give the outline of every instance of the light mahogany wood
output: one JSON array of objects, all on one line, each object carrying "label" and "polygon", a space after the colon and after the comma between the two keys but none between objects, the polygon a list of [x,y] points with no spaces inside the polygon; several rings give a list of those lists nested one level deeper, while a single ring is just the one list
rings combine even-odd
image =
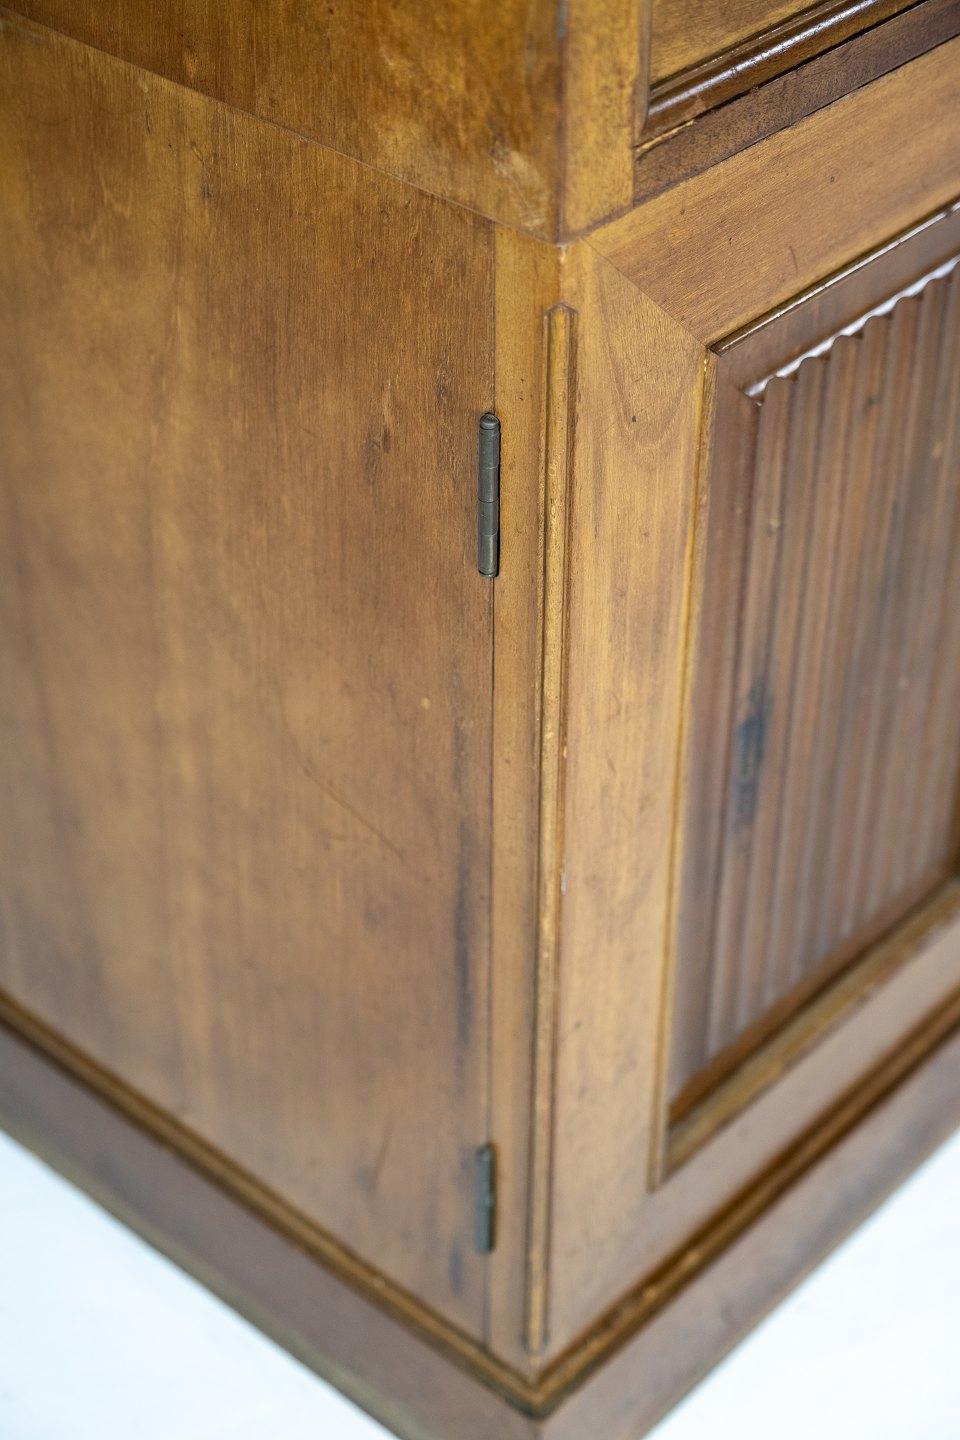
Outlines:
[{"label": "light mahogany wood", "polygon": [[[898,1069],[878,1074],[864,1113],[849,1105],[837,1109],[831,1145],[821,1155],[798,1154],[795,1167],[771,1174],[749,1225],[741,1214],[711,1239],[716,1247],[708,1265],[691,1280],[675,1270],[659,1275],[620,1333],[599,1330],[580,1354],[581,1384],[569,1364],[555,1370],[551,1383],[523,1389],[522,1405],[506,1398],[503,1374],[482,1380],[413,1328],[401,1324],[357,1288],[355,1275],[324,1264],[189,1162],[153,1131],[142,1112],[131,1118],[113,1093],[108,1100],[75,1078],[75,1066],[62,1068],[45,1053],[0,1024],[0,1116],[5,1127],[176,1261],[405,1440],[579,1440],[587,1430],[629,1440],[655,1423],[812,1263],[855,1225],[960,1122],[954,1077],[960,1060],[960,1037],[937,1045],[928,1032],[917,1036],[898,1055]],[[947,1015],[941,1028],[945,1034],[956,1015]]]},{"label": "light mahogany wood", "polygon": [[426,0],[326,0],[235,0],[213,7],[204,0],[181,0],[175,15],[149,0],[15,0],[10,9],[141,67],[305,135],[426,190],[546,238],[583,227],[629,205],[632,189],[631,150],[639,82],[644,73],[646,12],[640,0],[498,0],[461,0],[453,6]]},{"label": "light mahogany wood", "polygon": [[493,6],[472,0],[440,5],[414,0],[316,4],[311,0],[235,0],[215,8],[198,0],[180,0],[176,18],[146,0],[11,0],[7,8],[124,60],[287,128],[415,185],[548,240],[570,238],[630,207],[634,194],[646,195],[824,106],[960,31],[960,0],[821,0],[810,6],[791,0],[686,0],[513,0]]},{"label": "light mahogany wood", "polygon": [[655,96],[654,111],[669,92],[707,90],[727,99],[775,73],[780,73],[849,36],[871,28],[910,8],[910,0],[824,0],[810,5],[797,0],[703,0],[672,3],[668,0],[652,0],[650,74]]},{"label": "light mahogany wood", "polygon": [[[734,1060],[737,1045],[818,985],[952,873],[956,859],[957,753],[949,740],[958,701],[947,678],[956,672],[955,559],[960,543],[960,499],[954,479],[960,459],[960,289],[953,260],[853,333],[810,337],[814,348],[780,374],[750,368],[751,336],[724,351],[710,481],[711,493],[688,748],[685,826],[690,835],[679,899],[681,942],[670,1089],[680,1105],[704,1075]],[[728,378],[734,356],[739,377]]]},{"label": "light mahogany wood", "polygon": [[[956,176],[960,136],[948,120],[960,103],[960,43],[951,41],[924,57],[658,197],[598,231],[590,242],[652,299],[708,344],[784,302],[957,196]],[[853,163],[851,130],[856,128],[860,140],[859,163]],[[907,126],[911,145],[898,144]],[[758,207],[758,192],[767,204]]]},{"label": "light mahogany wood", "polygon": [[[725,340],[782,308],[786,328],[766,374],[807,347],[796,331],[805,293],[828,336],[956,253],[956,214],[936,209],[954,190],[960,132],[941,123],[940,101],[956,110],[959,47],[955,42],[642,207],[590,237],[594,265],[617,300],[583,307],[602,314],[602,335],[613,335],[633,305],[632,342],[615,342],[618,381],[598,384],[580,413],[571,552],[566,877],[558,959],[561,1017],[555,1079],[558,1117],[553,1162],[554,1244],[549,1278],[552,1346],[570,1346],[595,1314],[623,1302],[625,1276],[648,1272],[706,1212],[734,1194],[828,1103],[832,1087],[852,1085],[865,1060],[863,1045],[892,1046],[901,1023],[868,988],[849,998],[848,1026],[836,1049],[837,1070],[815,1057],[822,1024],[836,1025],[818,1012],[745,1078],[754,1103],[739,1126],[730,1119],[745,1100],[736,1085],[696,1127],[698,1155],[664,1183],[666,1172],[691,1153],[691,1135],[672,1146],[667,1123],[674,977],[681,963],[676,926],[685,840],[683,743],[698,671],[694,647],[711,491],[710,442],[728,419],[719,371]],[[945,1003],[959,979],[956,950],[906,989],[922,1007]],[[911,130],[910,168],[892,144],[898,116]],[[913,103],[918,83],[937,95],[938,106],[924,122]],[[952,931],[952,903],[932,899],[932,917]],[[594,355],[579,370],[581,387],[604,371]],[[634,438],[617,470],[616,437],[632,431]],[[823,286],[844,265],[860,280]],[[695,968],[691,988],[711,986],[711,975]],[[646,333],[649,351],[640,363],[631,347]],[[934,217],[912,237],[905,232],[931,211]],[[876,139],[887,157],[883,164],[870,161]]]},{"label": "light mahogany wood", "polygon": [[[3,41],[2,405],[2,756],[3,987],[326,1230],[465,1328],[482,1327],[486,1269],[462,1230],[472,1204],[472,1150],[485,1140],[489,924],[492,593],[473,565],[473,492],[456,481],[474,464],[476,417],[494,398],[491,225],[290,136],[48,34],[9,29]],[[402,1027],[397,1011],[418,997]]]},{"label": "light mahogany wood", "polygon": [[960,4],[955,0],[924,0],[906,7],[897,0],[851,0],[850,4],[824,0],[673,75],[652,81],[646,115],[638,115],[634,196],[637,201],[655,194],[828,105],[960,33]]},{"label": "light mahogany wood", "polygon": [[[179,5],[22,0],[0,12],[0,1106],[2,1121],[409,1440],[625,1440],[642,1432],[960,1119],[960,794],[957,447],[960,442],[960,51],[953,0],[808,7],[664,8],[610,0],[535,5]],[[476,570],[477,423],[487,409],[500,419],[500,574]],[[492,1242],[477,1227],[477,1150],[495,1154]]]},{"label": "light mahogany wood", "polygon": [[770,29],[803,7],[794,0],[737,0],[732,4],[716,0],[695,4],[690,0],[686,4],[668,0],[652,0],[652,38],[650,64],[652,78],[657,81],[689,69],[697,63],[705,61],[741,41]]}]

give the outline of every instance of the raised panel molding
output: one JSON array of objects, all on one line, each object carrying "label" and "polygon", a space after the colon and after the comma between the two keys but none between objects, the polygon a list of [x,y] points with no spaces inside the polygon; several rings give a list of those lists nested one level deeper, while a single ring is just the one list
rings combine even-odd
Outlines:
[{"label": "raised panel molding", "polygon": [[656,134],[675,127],[769,79],[908,8],[912,0],[822,0],[812,5],[799,5],[793,0],[740,0],[735,4],[701,6],[701,24],[690,25],[691,11],[666,0],[653,0],[651,63],[651,97],[646,126],[647,134]]},{"label": "raised panel molding", "polygon": [[803,303],[720,349],[689,704],[669,1086],[674,1127],[880,939],[936,894],[957,868],[960,679],[960,281],[954,259],[887,297],[865,296],[862,280],[852,279],[854,317],[818,335],[818,299],[808,301],[812,333],[804,337]]}]

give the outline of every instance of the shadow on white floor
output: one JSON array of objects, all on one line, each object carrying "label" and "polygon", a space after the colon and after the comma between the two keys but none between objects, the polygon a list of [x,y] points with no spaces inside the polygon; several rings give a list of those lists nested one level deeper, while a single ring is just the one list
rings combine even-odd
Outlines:
[{"label": "shadow on white floor", "polygon": [[[14,1143],[0,1136],[0,1440],[382,1440],[387,1433]],[[943,1149],[658,1428],[651,1440],[885,1440],[960,1440],[960,1136]]]}]

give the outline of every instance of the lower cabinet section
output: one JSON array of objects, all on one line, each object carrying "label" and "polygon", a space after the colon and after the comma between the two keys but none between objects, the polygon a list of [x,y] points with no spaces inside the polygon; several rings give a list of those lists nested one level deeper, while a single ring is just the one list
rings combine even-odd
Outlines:
[{"label": "lower cabinet section", "polygon": [[[523,235],[291,132],[9,15],[0,28],[0,1120],[408,1440],[622,1440],[639,1435],[960,1120],[960,40],[945,44],[560,247]],[[500,565],[496,578],[477,573],[478,425],[487,410],[500,420]]]},{"label": "lower cabinet section", "polygon": [[115,1101],[105,1101],[21,1037],[2,1027],[0,1034],[0,1119],[7,1129],[405,1440],[583,1440],[584,1435],[639,1436],[663,1415],[817,1259],[846,1234],[959,1123],[960,1037],[931,1050],[927,1038],[915,1050],[925,1063],[891,1078],[894,1088],[878,1091],[867,1113],[851,1111],[846,1129],[821,1156],[798,1155],[794,1173],[758,1190],[751,1211],[722,1227],[698,1264],[662,1273],[620,1316],[619,1330],[598,1329],[577,1355],[536,1386],[482,1353],[460,1348],[381,1304],[376,1294],[208,1175],[137,1117],[132,1122]]}]

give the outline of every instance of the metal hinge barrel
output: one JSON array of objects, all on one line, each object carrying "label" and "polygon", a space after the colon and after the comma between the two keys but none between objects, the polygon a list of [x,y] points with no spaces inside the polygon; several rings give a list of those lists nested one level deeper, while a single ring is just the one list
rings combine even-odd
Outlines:
[{"label": "metal hinge barrel", "polygon": [[478,510],[478,570],[482,576],[494,578],[499,572],[500,490],[500,423],[496,416],[488,411],[479,420]]},{"label": "metal hinge barrel", "polygon": [[479,1254],[488,1254],[493,1251],[496,1239],[496,1154],[494,1145],[486,1144],[476,1151],[475,1158],[475,1246]]}]

